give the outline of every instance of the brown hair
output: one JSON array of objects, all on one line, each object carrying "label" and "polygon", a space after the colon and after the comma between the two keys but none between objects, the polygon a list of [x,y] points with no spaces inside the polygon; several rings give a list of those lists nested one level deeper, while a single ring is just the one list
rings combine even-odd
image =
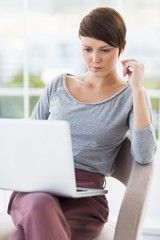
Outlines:
[{"label": "brown hair", "polygon": [[108,7],[101,7],[93,9],[88,15],[87,15],[83,18],[80,24],[79,31],[79,37],[82,37],[81,36],[94,38],[105,42],[111,46],[119,48],[119,53],[125,46],[126,30],[126,26],[124,21],[121,15],[115,9]]}]

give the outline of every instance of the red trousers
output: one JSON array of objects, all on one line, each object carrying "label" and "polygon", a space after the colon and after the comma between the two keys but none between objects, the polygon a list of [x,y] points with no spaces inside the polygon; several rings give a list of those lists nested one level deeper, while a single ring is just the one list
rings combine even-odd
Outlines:
[{"label": "red trousers", "polygon": [[[11,216],[16,227],[16,231],[10,236],[10,240],[90,240],[97,236],[101,231],[105,222],[107,221],[109,211],[108,208],[108,203],[105,196],[99,196],[83,198],[73,199],[75,198],[67,198],[57,197],[51,194],[45,193],[22,193],[14,192],[11,196],[10,201],[8,208],[8,212]],[[104,176],[100,174],[94,173],[89,172],[81,170],[76,170],[76,178],[78,186],[91,187],[95,188],[99,187],[103,188],[104,180]]]}]

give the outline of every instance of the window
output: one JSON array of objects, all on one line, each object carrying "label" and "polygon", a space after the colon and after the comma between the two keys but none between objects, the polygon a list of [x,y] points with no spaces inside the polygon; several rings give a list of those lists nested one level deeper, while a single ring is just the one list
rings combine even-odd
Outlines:
[{"label": "window", "polygon": [[[25,118],[29,117],[35,105],[47,82],[59,73],[66,72],[77,74],[83,72],[84,66],[80,54],[80,49],[78,35],[78,28],[81,18],[93,8],[99,6],[113,6],[123,14],[127,24],[128,29],[127,36],[127,44],[125,52],[120,58],[137,58],[145,64],[144,86],[147,88],[152,100],[154,122],[158,138],[160,135],[160,94],[158,88],[160,88],[160,69],[159,65],[160,61],[160,0],[134,0],[130,1],[116,0],[109,1],[103,0],[67,0],[63,1],[57,0],[47,0],[43,1],[35,0],[0,0],[0,94],[0,118]],[[0,211],[4,210],[4,204],[8,198],[7,193],[0,192],[0,199],[4,198],[4,202],[0,201]]]},{"label": "window", "polygon": [[[160,24],[160,4],[158,0],[150,1],[139,0],[129,1],[115,0],[111,1],[106,4],[105,0],[100,1],[96,0],[86,0],[82,2],[81,0],[66,0],[65,5],[62,1],[54,0],[39,1],[37,0],[14,0],[0,0],[1,7],[0,12],[0,16],[1,20],[0,25],[0,118],[21,118],[30,116],[33,108],[46,83],[52,79],[56,75],[63,72],[69,72],[75,74],[82,72],[84,67],[80,54],[80,46],[78,36],[78,28],[81,18],[94,7],[110,5],[116,8],[123,14],[127,24],[128,29],[127,34],[127,46],[125,52],[121,58],[129,57],[137,58],[145,64],[145,77],[144,84],[146,88],[155,89],[160,87],[159,75],[160,49],[159,41],[160,36],[159,32]],[[154,94],[152,101],[154,112],[155,126],[158,134],[159,108],[159,97],[155,97],[155,93],[152,89],[152,97]]]}]

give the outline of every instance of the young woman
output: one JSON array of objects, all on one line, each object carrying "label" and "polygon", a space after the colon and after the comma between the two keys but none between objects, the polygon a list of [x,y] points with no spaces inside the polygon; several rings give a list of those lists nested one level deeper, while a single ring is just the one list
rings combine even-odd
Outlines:
[{"label": "young woman", "polygon": [[[88,70],[80,75],[75,75],[64,73],[58,76],[48,84],[33,111],[31,118],[35,119],[58,120],[66,120],[70,123],[73,147],[77,185],[87,187],[104,187],[104,182],[105,176],[110,175],[114,170],[114,160],[129,130],[131,137],[133,158],[140,164],[148,164],[154,155],[156,150],[156,140],[152,122],[150,101],[142,84],[144,69],[144,65],[134,59],[127,59],[122,61],[123,77],[117,73],[116,67],[119,56],[123,53],[126,43],[126,27],[122,16],[115,10],[111,8],[105,7],[95,9],[82,19],[79,30],[79,35],[82,47],[82,54]],[[10,240],[90,240],[99,235],[108,217],[109,211],[107,200],[105,196],[100,196],[76,199],[58,197],[47,193],[26,193],[14,192],[11,197],[8,209],[9,214],[11,215],[17,229],[10,238]],[[124,76],[128,76],[128,82],[124,81]]]}]

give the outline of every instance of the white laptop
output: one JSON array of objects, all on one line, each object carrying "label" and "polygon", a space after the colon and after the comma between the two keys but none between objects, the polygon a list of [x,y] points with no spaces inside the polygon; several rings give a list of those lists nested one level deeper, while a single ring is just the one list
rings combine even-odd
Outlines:
[{"label": "white laptop", "polygon": [[34,120],[8,119],[0,119],[0,189],[11,190],[25,192],[31,192],[40,191],[53,193],[58,196],[75,197],[84,197],[98,195],[102,195],[107,193],[107,189],[88,189],[76,188],[75,174],[74,163],[72,153],[72,147],[69,122],[65,121]]}]

